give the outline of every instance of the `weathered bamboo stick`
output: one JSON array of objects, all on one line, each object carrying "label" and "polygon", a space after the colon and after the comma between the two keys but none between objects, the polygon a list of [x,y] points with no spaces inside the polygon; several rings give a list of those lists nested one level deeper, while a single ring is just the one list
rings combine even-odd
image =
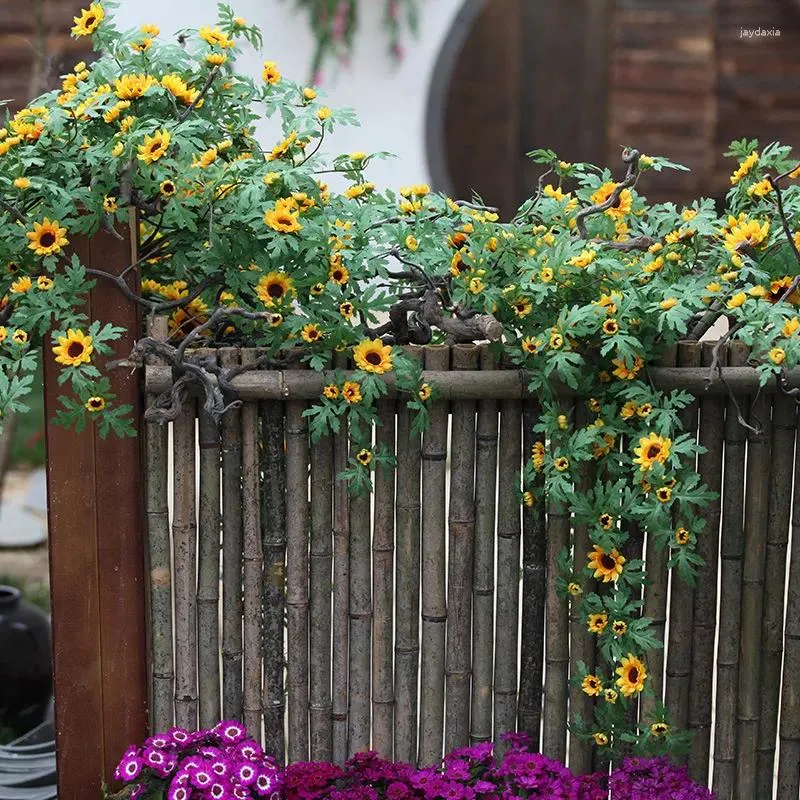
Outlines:
[{"label": "weathered bamboo stick", "polygon": [[[699,443],[707,451],[699,455],[698,468],[702,481],[719,496],[703,508],[698,508],[698,516],[705,520],[706,525],[699,537],[697,552],[706,563],[699,569],[695,592],[694,628],[692,634],[692,664],[690,684],[688,725],[694,736],[689,756],[689,770],[694,780],[705,785],[708,781],[712,711],[714,663],[714,645],[717,609],[717,581],[720,535],[722,468],[725,425],[725,402],[723,398],[700,398]],[[702,353],[703,366],[710,366],[713,356],[713,342],[704,342]],[[726,362],[728,353],[722,353],[721,364]]]},{"label": "weathered bamboo stick", "polygon": [[[532,507],[524,506],[522,510],[523,537],[522,554],[522,602],[521,651],[517,727],[530,737],[532,748],[537,751],[540,747],[543,683],[546,579],[546,503],[541,501]],[[533,428],[541,415],[541,408],[535,400],[525,400],[523,404],[523,461],[530,458],[534,441],[538,439],[544,442],[541,434],[534,435]],[[539,489],[543,486],[543,476],[539,475],[536,484]]]},{"label": "weathered bamboo stick", "polygon": [[184,403],[181,415],[173,422],[173,444],[174,488],[172,533],[174,554],[175,652],[175,717],[177,725],[193,731],[197,725],[197,664],[196,565],[197,532],[195,492],[195,448],[196,402],[191,400]]},{"label": "weathered bamboo stick", "polygon": [[[448,406],[445,401],[438,400],[430,404],[430,424],[423,437],[422,450],[422,647],[421,671],[420,720],[418,762],[425,765],[437,763],[442,757],[444,718],[445,628],[447,610],[445,591],[445,511],[447,458]],[[428,346],[425,351],[425,365],[440,371],[449,367],[450,350],[446,345]]]},{"label": "weathered bamboo stick", "polygon": [[[199,421],[199,526],[197,608],[199,722],[201,727],[211,727],[221,719],[220,681],[219,593],[220,571],[220,436],[218,424],[201,409]],[[197,353],[212,358],[216,357],[216,351],[201,350]]]},{"label": "weathered bamboo stick", "polygon": [[[394,756],[396,760],[411,763],[416,760],[417,751],[419,640],[421,487],[421,436],[411,433],[412,413],[401,400],[397,405],[397,458],[395,615],[394,740]],[[423,351],[416,347],[407,347],[406,354],[421,361]]]},{"label": "weathered bamboo stick", "polygon": [[[590,672],[594,670],[595,658],[595,643],[593,634],[588,631],[586,617],[577,613],[581,598],[576,596],[570,606],[570,668],[575,669],[578,663],[582,661]],[[592,748],[590,743],[583,741],[575,735],[569,735],[569,768],[576,774],[584,774],[592,771]],[[593,718],[593,699],[583,691],[579,685],[570,686],[569,701],[570,723],[575,724],[577,714],[586,722]],[[586,554],[592,549],[587,524],[574,524],[573,529],[573,555],[576,574],[586,562]],[[576,489],[579,494],[587,492],[595,483],[596,467],[592,462],[583,462],[579,469]],[[574,424],[576,429],[585,427],[589,421],[587,410],[584,404],[576,404]],[[596,589],[596,582],[586,575],[580,582],[583,595]]]},{"label": "weathered bamboo stick", "polygon": [[309,674],[310,722],[310,759],[317,761],[330,761],[333,753],[332,701],[331,696],[331,607],[333,548],[332,534],[333,518],[333,438],[326,436],[311,446],[311,529],[309,587],[310,613],[310,670]]},{"label": "weathered bamboo stick", "polygon": [[[262,601],[264,589],[263,582],[263,557],[261,539],[260,500],[259,420],[257,402],[244,403],[241,412],[242,472],[243,568],[242,576],[243,596],[243,722],[250,731],[260,731],[262,726],[262,658],[263,652]],[[255,358],[253,351],[242,351],[241,358],[243,364],[251,363]]]},{"label": "weathered bamboo stick", "polygon": [[[348,701],[349,635],[349,494],[347,482],[337,476],[348,467],[349,451],[348,424],[344,419],[341,430],[334,438],[334,510],[333,525],[334,561],[332,639],[332,679],[333,761],[342,765],[347,757]],[[347,369],[348,363],[345,354],[336,354],[333,364],[340,369]]]},{"label": "weathered bamboo stick", "polygon": [[516,728],[518,680],[517,667],[519,608],[521,509],[519,499],[519,476],[522,460],[521,446],[522,402],[515,399],[500,402],[499,444],[498,449],[499,468],[497,537],[496,608],[495,656],[494,665],[494,736],[496,743],[503,734]]},{"label": "weathered bamboo stick", "polygon": [[[167,492],[168,488],[168,426],[148,422],[145,432],[146,436],[147,470],[145,475],[150,609],[151,727],[153,731],[166,730],[174,725],[174,689],[171,549]],[[156,316],[149,326],[147,335],[163,341],[167,335],[167,318]],[[148,406],[156,398],[148,396]]]},{"label": "weathered bamboo stick", "polygon": [[[569,607],[567,599],[559,597],[556,588],[556,582],[559,575],[557,560],[563,550],[569,548],[571,523],[569,509],[563,505],[548,499],[546,624],[545,631],[545,671],[542,752],[545,756],[561,761],[566,760],[568,694],[569,684]],[[571,417],[574,413],[572,404],[562,401],[559,405],[559,413]]]},{"label": "weathered bamboo stick", "polygon": [[[393,653],[394,623],[395,492],[395,469],[391,467],[377,467],[374,476],[374,520],[372,550],[373,611],[372,672],[372,748],[389,761],[393,759],[394,719]],[[375,437],[376,447],[384,446],[390,453],[395,453],[395,401],[381,400],[376,404],[380,423],[376,426]]]},{"label": "weathered bamboo stick", "polygon": [[[736,716],[738,688],[742,563],[744,547],[744,531],[743,527],[746,429],[738,423],[733,399],[726,406],[720,559],[720,596],[719,641],[716,666],[715,729],[713,789],[721,800],[729,800],[734,797],[737,738]],[[735,342],[728,345],[728,363],[733,365],[746,363],[748,352],[743,344]],[[737,395],[735,401],[746,416],[748,400],[745,395]]]},{"label": "weathered bamboo stick", "polygon": [[268,751],[282,764],[285,757],[285,646],[284,642],[286,607],[286,464],[284,406],[280,401],[263,401],[259,408],[262,441],[261,454],[262,489],[261,530],[264,559],[263,637],[263,673],[262,702],[264,717],[264,738]]},{"label": "weathered bamboo stick", "polygon": [[[474,372],[452,373],[441,370],[424,372],[424,380],[438,386],[441,399],[523,399],[532,395],[527,389],[530,379],[529,373],[518,370],[503,371],[496,378]],[[668,391],[676,389],[698,394],[724,394],[729,390],[738,393],[755,393],[759,386],[759,375],[754,367],[729,367],[723,369],[721,379],[717,373],[709,382],[707,369],[678,367],[655,367],[648,370],[648,377],[657,389]],[[274,370],[266,370],[238,375],[232,382],[242,400],[281,399],[313,399],[319,397],[324,385],[330,382],[332,376],[325,372],[297,372]],[[160,393],[169,389],[172,384],[172,373],[170,367],[148,366],[145,375],[147,393]],[[388,397],[396,397],[396,376],[390,372],[384,376],[389,390]],[[575,395],[575,391],[557,381],[553,381],[557,394],[567,397]],[[789,370],[787,376],[791,386],[800,386],[800,367]],[[775,379],[770,379],[761,391],[772,395],[778,391]]]},{"label": "weathered bamboo stick", "polygon": [[762,395],[751,403],[750,425],[757,421],[763,427],[759,434],[748,431],[744,527],[745,542],[742,569],[742,603],[740,645],[739,692],[737,714],[738,741],[737,746],[736,797],[742,800],[757,800],[757,741],[760,711],[761,679],[761,652],[764,576],[769,507],[771,446],[770,399]]},{"label": "weathered bamboo stick", "polygon": [[786,561],[790,521],[797,407],[793,398],[778,396],[774,398],[772,423],[773,443],[764,577],[763,614],[762,619],[759,722],[757,748],[757,772],[756,797],[768,797],[772,794],[774,772],[783,650],[783,632]]},{"label": "weathered bamboo stick", "polygon": [[[692,658],[692,636],[694,609],[694,587],[681,579],[674,570],[670,576],[670,598],[668,642],[666,673],[666,705],[672,725],[680,729],[686,728],[689,716],[689,694]],[[678,347],[678,367],[696,368],[700,366],[702,358],[702,345],[697,342],[681,342]],[[695,401],[678,413],[683,430],[696,441],[699,401]],[[673,523],[677,524],[680,514],[684,509],[673,509]],[[697,462],[693,458],[689,465],[694,468]]]},{"label": "weathered bamboo stick", "polygon": [[780,716],[780,749],[776,800],[795,800],[800,794],[800,447],[797,447],[794,468],[794,483],[792,513],[792,533],[785,630],[785,647]]},{"label": "weathered bamboo stick", "polygon": [[[643,614],[652,620],[651,630],[661,643],[665,642],[666,615],[669,577],[667,565],[669,558],[668,548],[656,546],[652,536],[646,535],[646,568],[648,583],[644,589],[644,601]],[[652,694],[648,694],[640,698],[640,710],[643,718],[652,717],[657,704],[662,702],[664,695],[664,669],[665,661],[663,648],[653,648],[647,654],[648,681]],[[659,361],[660,368],[672,368],[677,361],[677,348],[673,347],[662,355]]]},{"label": "weathered bamboo stick", "polygon": [[287,544],[286,556],[287,616],[287,760],[291,762],[309,760],[309,594],[308,581],[309,559],[309,450],[308,427],[303,411],[308,407],[305,401],[287,401],[285,409],[287,508],[286,524]]},{"label": "weathered bamboo stick", "polygon": [[[494,399],[478,401],[477,413],[475,492],[475,533],[472,590],[472,683],[470,739],[472,744],[492,740],[492,688],[493,682],[495,530],[497,479],[498,405]],[[496,370],[497,364],[489,349],[485,346],[480,349],[480,365],[482,370]]]},{"label": "weathered bamboo stick", "polygon": [[[243,714],[242,667],[243,663],[243,638],[242,630],[243,610],[242,587],[242,497],[241,474],[242,465],[241,432],[241,415],[239,410],[233,408],[224,415],[221,422],[222,452],[222,545],[223,575],[222,688],[223,692],[222,709],[225,718],[242,720]],[[222,348],[219,354],[219,361],[222,367],[231,368],[239,363],[239,351],[233,348]]]},{"label": "weathered bamboo stick", "polygon": [[[453,403],[451,410],[451,462],[448,530],[447,621],[446,635],[445,752],[469,745],[471,670],[471,637],[473,558],[475,527],[475,401],[464,400]],[[473,345],[452,345],[452,366],[454,370],[474,370],[478,367],[479,349]]]},{"label": "weathered bamboo stick", "polygon": [[[370,727],[372,602],[371,589],[371,494],[365,493],[350,498],[350,553],[349,616],[350,622],[349,645],[348,756],[370,749]],[[351,451],[354,456],[358,452],[356,443],[351,443]],[[368,430],[367,437],[371,441],[372,431]]]}]

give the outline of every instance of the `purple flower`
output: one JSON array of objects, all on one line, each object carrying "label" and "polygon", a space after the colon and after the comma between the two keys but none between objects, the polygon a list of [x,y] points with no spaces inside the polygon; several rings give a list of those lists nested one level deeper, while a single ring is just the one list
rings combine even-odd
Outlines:
[{"label": "purple flower", "polygon": [[213,783],[214,778],[211,772],[205,766],[192,771],[190,775],[190,781],[192,785],[200,789],[206,789]]},{"label": "purple flower", "polygon": [[134,754],[126,754],[120,762],[115,771],[114,776],[116,780],[126,782],[136,779],[141,772],[143,765],[143,760]]},{"label": "purple flower", "polygon": [[264,756],[264,752],[260,745],[253,740],[248,739],[237,744],[235,751],[235,754],[247,760],[254,761],[261,760]]},{"label": "purple flower", "polygon": [[221,741],[228,743],[235,744],[241,741],[247,737],[247,732],[246,728],[235,720],[226,720],[217,724],[212,730]]},{"label": "purple flower", "polygon": [[188,800],[191,796],[191,789],[187,786],[182,784],[176,785],[174,780],[170,785],[166,796],[168,800]]},{"label": "purple flower", "polygon": [[240,762],[234,772],[236,780],[243,786],[250,786],[255,782],[259,775],[258,771],[255,765],[249,762]]},{"label": "purple flower", "polygon": [[190,741],[191,735],[186,729],[178,727],[174,727],[168,730],[167,734],[175,745],[180,747],[186,744]]},{"label": "purple flower", "polygon": [[169,747],[173,744],[173,740],[169,734],[160,733],[152,736],[145,740],[144,745],[145,748],[152,747],[150,748],[164,749]]},{"label": "purple flower", "polygon": [[211,784],[207,791],[208,796],[213,800],[223,800],[229,797],[232,791],[231,786],[227,781],[217,780]]},{"label": "purple flower", "polygon": [[276,782],[273,770],[266,771],[262,770],[258,774],[254,785],[256,793],[260,796],[268,796],[274,790]]}]

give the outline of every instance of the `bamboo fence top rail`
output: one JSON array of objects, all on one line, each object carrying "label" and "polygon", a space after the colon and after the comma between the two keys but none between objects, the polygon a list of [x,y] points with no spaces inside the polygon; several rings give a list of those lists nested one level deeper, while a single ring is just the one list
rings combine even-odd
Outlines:
[{"label": "bamboo fence top rail", "polygon": [[[528,391],[529,374],[526,370],[509,369],[488,372],[468,370],[460,371],[424,370],[424,380],[436,386],[442,399],[524,399],[534,395]],[[647,370],[655,388],[665,390],[684,390],[697,395],[721,395],[728,391],[753,395],[758,390],[759,376],[756,368],[744,367],[723,367],[707,386],[708,368],[672,367],[654,367]],[[332,372],[265,370],[258,370],[237,375],[232,382],[242,400],[314,399],[320,396],[324,385],[331,381]],[[171,367],[148,365],[146,369],[145,385],[148,393],[158,394],[169,390],[173,382]],[[787,371],[790,387],[800,387],[800,367]],[[384,375],[391,397],[397,396],[394,373]],[[774,376],[762,389],[763,393],[774,394],[779,390]],[[575,391],[559,383],[559,393],[565,396],[575,395]],[[345,372],[346,377],[353,373]]]}]

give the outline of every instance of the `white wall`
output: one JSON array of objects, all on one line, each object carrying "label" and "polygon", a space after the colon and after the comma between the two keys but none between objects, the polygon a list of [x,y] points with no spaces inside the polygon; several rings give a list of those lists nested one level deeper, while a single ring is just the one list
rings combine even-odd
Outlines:
[{"label": "white wall", "polygon": [[[398,159],[371,162],[367,175],[381,188],[397,187],[411,183],[430,182],[425,151],[425,112],[429,85],[437,57],[463,0],[419,0],[420,23],[419,37],[404,37],[405,57],[396,68],[387,55],[387,40],[381,22],[384,0],[361,0],[361,17],[352,59],[348,68],[329,61],[324,70],[322,91],[329,106],[354,108],[361,122],[361,128],[338,128],[323,151],[332,155],[359,150],[367,152],[381,150],[394,153]],[[305,14],[296,11],[293,0],[229,0],[236,13],[261,28],[264,38],[263,53],[243,52],[237,65],[240,71],[259,77],[263,60],[275,60],[286,77],[302,83],[308,79],[314,44]],[[212,24],[216,18],[216,0],[122,0],[116,18],[118,27],[124,29],[137,27],[144,22],[158,24],[162,38],[183,27]],[[263,125],[258,132],[266,145],[274,138],[274,132]]]}]

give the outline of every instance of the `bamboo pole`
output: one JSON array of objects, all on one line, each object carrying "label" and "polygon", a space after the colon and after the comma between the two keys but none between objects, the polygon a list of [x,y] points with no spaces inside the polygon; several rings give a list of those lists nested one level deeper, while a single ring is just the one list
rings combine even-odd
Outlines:
[{"label": "bamboo pole", "polygon": [[742,569],[742,599],[740,645],[739,692],[737,714],[738,739],[737,746],[736,797],[742,800],[757,800],[757,738],[760,714],[761,674],[761,648],[764,577],[770,485],[771,435],[769,398],[762,396],[751,403],[750,425],[757,421],[763,426],[759,434],[748,431],[744,527],[745,542]]},{"label": "bamboo pole", "polygon": [[[494,560],[497,477],[498,415],[498,404],[494,399],[478,401],[477,413],[475,491],[475,533],[472,590],[472,684],[470,744],[492,741],[492,707],[494,616]],[[481,370],[496,370],[497,364],[488,347],[482,346],[479,357]]]},{"label": "bamboo pole", "polygon": [[173,424],[173,446],[174,488],[172,533],[174,553],[175,655],[175,719],[178,726],[193,730],[197,727],[197,671],[196,558],[197,536],[195,490],[195,444],[196,402],[187,400]]},{"label": "bamboo pole", "polygon": [[759,722],[757,746],[757,775],[756,792],[758,797],[768,797],[772,794],[783,652],[783,631],[786,566],[793,481],[792,476],[794,457],[797,407],[793,398],[778,396],[774,399],[772,420],[773,442],[764,576],[765,575],[762,619]]},{"label": "bamboo pole", "polygon": [[[438,400],[430,404],[430,424],[423,437],[422,450],[422,653],[421,667],[420,720],[418,762],[425,765],[438,763],[442,757],[444,714],[445,631],[446,618],[445,573],[445,514],[448,420],[448,404],[444,401]],[[428,346],[425,351],[425,366],[441,371],[449,367],[450,349],[443,345]]]},{"label": "bamboo pole", "polygon": [[[341,431],[334,438],[334,506],[333,529],[334,559],[332,639],[332,683],[333,761],[342,765],[347,757],[349,640],[349,497],[347,482],[337,476],[348,467],[349,450],[348,427],[347,421],[343,420]],[[346,355],[337,353],[333,364],[340,369],[346,369],[348,365]]]},{"label": "bamboo pole", "polygon": [[[349,615],[350,622],[349,645],[348,756],[370,749],[371,645],[372,619],[371,572],[371,496],[367,493],[350,498],[350,554]],[[351,442],[351,452],[355,455],[357,451],[356,445]],[[372,431],[368,428],[367,438],[371,441]]]},{"label": "bamboo pole", "polygon": [[[569,654],[569,607],[567,599],[557,596],[556,581],[559,576],[557,560],[563,550],[570,547],[570,511],[561,504],[548,499],[546,619],[545,634],[545,671],[542,752],[547,757],[562,761],[566,760]],[[559,413],[571,417],[573,412],[573,404],[562,400],[559,404]]]},{"label": "bamboo pole", "polygon": [[[243,617],[242,582],[242,496],[241,475],[242,465],[241,432],[241,412],[237,409],[231,409],[223,416],[221,424],[222,454],[222,558],[223,592],[222,613],[223,620],[222,643],[222,710],[225,718],[242,720],[243,715],[242,667],[243,655],[242,621]],[[221,367],[230,368],[239,363],[239,351],[233,348],[222,348],[218,354]]]},{"label": "bamboo pole", "polygon": [[286,403],[286,499],[287,509],[286,524],[287,546],[286,555],[287,657],[287,758],[289,762],[306,761],[309,757],[309,595],[308,581],[309,559],[309,451],[308,428],[303,412],[307,406],[306,402],[293,400]]},{"label": "bamboo pole", "polygon": [[[518,709],[518,729],[525,732],[530,737],[532,749],[538,750],[540,746],[543,684],[546,576],[546,507],[543,501],[532,507],[523,507],[522,514],[523,534],[522,557],[522,603],[521,652]],[[525,460],[530,459],[534,440],[544,440],[541,434],[534,434],[533,429],[541,414],[541,409],[537,401],[527,400],[523,402],[523,455]],[[543,485],[543,476],[539,475],[536,484],[540,489]]]},{"label": "bamboo pole", "polygon": [[[419,641],[421,485],[421,436],[411,433],[412,413],[401,401],[397,407],[396,588],[395,597],[394,759],[409,763],[416,761],[417,751]],[[422,349],[410,346],[405,353],[419,361],[422,357]]]},{"label": "bamboo pole", "polygon": [[311,527],[309,589],[310,613],[310,670],[309,674],[310,756],[313,761],[330,761],[333,753],[332,701],[331,696],[331,633],[333,543],[332,539],[333,515],[333,438],[326,436],[311,446]]},{"label": "bamboo pole", "polygon": [[[702,397],[700,401],[699,444],[707,450],[698,457],[698,470],[702,481],[719,496],[703,508],[698,509],[698,516],[706,521],[699,538],[696,551],[706,563],[699,569],[695,592],[694,626],[692,636],[692,666],[690,680],[688,725],[694,736],[689,756],[689,771],[694,780],[704,785],[708,783],[714,671],[714,645],[716,626],[718,567],[720,531],[723,448],[725,428],[725,399]],[[704,342],[702,352],[702,364],[709,367],[713,357],[713,342]],[[722,363],[727,362],[727,353],[722,353]]]},{"label": "bamboo pole", "polygon": [[[374,476],[374,522],[372,548],[373,611],[372,654],[372,748],[389,761],[393,759],[394,719],[393,654],[394,621],[395,492],[395,467],[377,467]],[[384,446],[390,453],[395,453],[395,401],[381,400],[376,404],[380,424],[376,426],[375,439],[376,447]]]},{"label": "bamboo pole", "polygon": [[[199,723],[202,728],[214,726],[221,718],[220,684],[219,595],[220,571],[220,436],[218,424],[204,411],[200,410],[199,423],[199,524],[197,612]],[[199,350],[197,354],[216,359],[216,350]]]},{"label": "bamboo pole", "polygon": [[[738,423],[733,400],[729,400],[726,405],[720,557],[720,610],[716,678],[713,790],[723,800],[734,798],[737,738],[736,716],[738,689],[742,564],[744,545],[744,531],[743,527],[746,429]],[[748,352],[742,343],[734,342],[728,346],[728,363],[733,365],[746,363]],[[747,396],[739,395],[734,398],[744,414],[747,414]]]},{"label": "bamboo pole", "polygon": [[500,402],[499,442],[498,455],[500,467],[498,478],[497,565],[495,656],[494,667],[494,737],[497,742],[503,733],[515,730],[517,718],[517,699],[518,683],[517,666],[519,607],[521,508],[519,500],[519,475],[522,459],[521,445],[522,403],[515,399]]},{"label": "bamboo pole", "polygon": [[[473,556],[475,529],[475,422],[476,406],[474,401],[464,400],[453,403],[451,410],[451,462],[448,531],[447,620],[446,640],[445,735],[445,752],[469,745],[471,670],[471,635]],[[454,370],[474,370],[478,367],[479,351],[475,345],[452,345],[452,366]]]},{"label": "bamboo pole", "polygon": [[[424,373],[424,380],[438,386],[441,400],[462,399],[523,399],[533,397],[527,389],[531,375],[524,370],[509,370],[501,372],[495,377],[469,371],[452,373],[444,370],[431,370]],[[717,373],[708,383],[708,370],[700,368],[672,367],[653,367],[648,370],[648,377],[656,389],[667,391],[677,389],[700,395],[725,395],[728,390],[738,393],[755,393],[759,387],[759,373],[752,367],[741,366],[724,368],[721,379]],[[274,370],[245,373],[234,378],[232,382],[241,400],[286,399],[313,399],[319,397],[324,385],[331,381],[333,375],[323,371],[295,372]],[[146,369],[146,390],[151,393],[160,393],[169,389],[172,384],[172,373],[169,367],[151,366]],[[389,391],[387,397],[396,398],[396,376],[390,372],[383,376]],[[553,379],[553,386],[558,396],[573,397],[577,392]],[[791,385],[800,385],[800,366],[788,371],[787,377]],[[775,380],[770,378],[761,393],[774,394],[779,391]],[[346,380],[351,373],[345,373]]]},{"label": "bamboo pole", "polygon": [[790,567],[788,586],[785,631],[785,646],[783,680],[781,695],[780,724],[779,732],[780,746],[776,800],[795,800],[800,794],[800,446],[795,454]]},{"label": "bamboo pole", "polygon": [[286,466],[284,406],[280,401],[263,401],[259,408],[262,442],[261,451],[262,497],[261,520],[262,549],[264,557],[263,640],[263,671],[262,702],[264,717],[265,743],[268,751],[282,764],[285,758],[285,692],[284,681],[285,659],[286,573]]},{"label": "bamboo pole", "polygon": [[[585,616],[577,614],[581,598],[575,598],[570,607],[570,667],[575,668],[580,661],[585,663],[589,672],[593,672],[595,661],[595,643],[593,634],[588,631]],[[576,736],[569,735],[569,767],[577,775],[592,772],[592,748],[590,743],[583,741]],[[585,721],[592,720],[594,706],[593,699],[583,691],[579,685],[570,685],[569,704],[570,723],[575,724],[577,714]],[[586,561],[586,555],[591,549],[587,524],[575,524],[574,528],[573,543],[573,556],[576,573]],[[579,494],[584,494],[594,485],[596,469],[592,462],[583,462],[579,469],[576,489]],[[589,421],[585,405],[576,403],[574,424],[576,429],[585,427]],[[596,582],[586,575],[580,581],[583,595],[596,590]]]},{"label": "bamboo pole", "polygon": [[[643,614],[652,620],[651,631],[660,642],[665,643],[668,585],[668,573],[667,564],[669,559],[668,548],[657,546],[650,535],[646,535],[646,568],[648,583],[644,589],[644,601]],[[662,702],[664,694],[664,651],[661,647],[650,650],[647,657],[648,681],[651,692],[640,698],[640,709],[643,718],[651,718],[657,705]],[[672,369],[677,361],[677,347],[672,347],[659,358],[659,364],[662,369]]]},{"label": "bamboo pole", "polygon": [[[241,410],[242,476],[243,566],[242,572],[243,604],[243,721],[249,731],[260,732],[262,727],[262,670],[263,636],[262,600],[264,591],[263,576],[263,555],[261,541],[260,494],[259,423],[258,406],[255,402],[244,403]],[[242,364],[252,363],[255,359],[254,351],[246,350],[241,353]]]},{"label": "bamboo pole", "polygon": [[[680,729],[687,728],[689,715],[689,694],[692,658],[692,636],[694,609],[694,587],[681,579],[674,570],[670,576],[670,595],[668,645],[666,661],[666,698],[665,703],[672,725]],[[702,358],[702,345],[697,342],[681,342],[678,346],[678,366],[692,368],[700,366]],[[695,401],[678,413],[683,430],[690,435],[692,440],[696,442],[699,401]],[[684,509],[673,509],[673,523],[678,523],[680,514]],[[696,466],[693,460],[689,466]]]},{"label": "bamboo pole", "polygon": [[[145,475],[150,617],[151,731],[166,730],[174,725],[174,689],[171,549],[168,502],[168,426],[149,422],[145,427],[147,469]],[[164,340],[167,335],[167,318],[155,317],[149,326],[148,335],[155,339]],[[151,405],[156,397],[148,395],[147,406]]]}]

